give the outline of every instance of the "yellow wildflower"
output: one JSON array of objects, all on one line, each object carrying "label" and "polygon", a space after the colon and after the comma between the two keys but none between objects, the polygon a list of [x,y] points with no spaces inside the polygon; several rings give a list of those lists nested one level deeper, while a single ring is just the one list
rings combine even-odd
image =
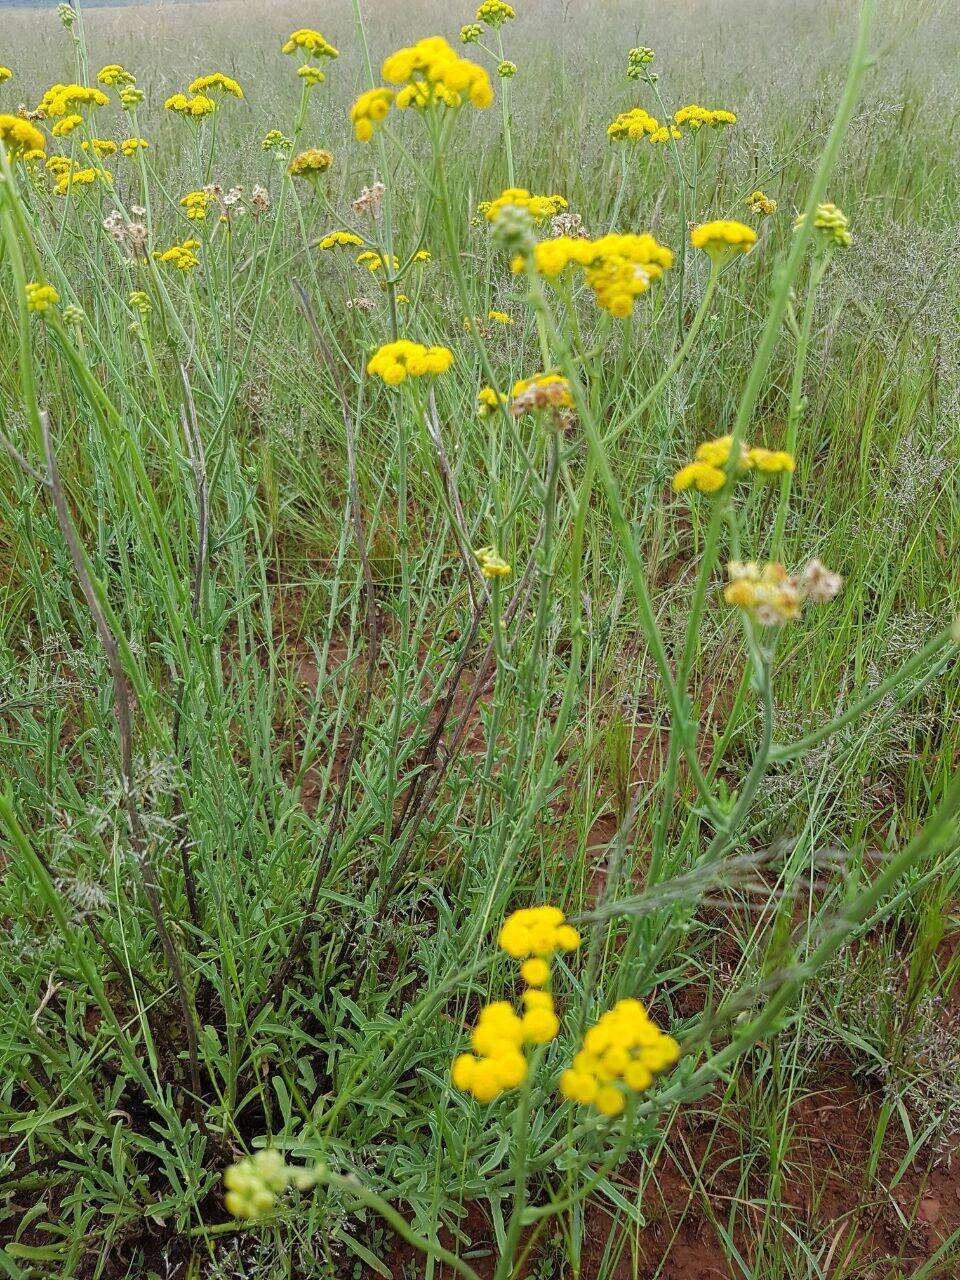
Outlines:
[{"label": "yellow wildflower", "polygon": [[319,59],[325,58],[334,59],[339,56],[339,51],[327,41],[321,33],[312,29],[304,28],[293,32],[282,47],[282,52],[290,56],[301,50],[312,57]]},{"label": "yellow wildflower", "polygon": [[[482,109],[490,106],[493,100],[493,91],[486,69],[459,56],[444,38],[437,36],[418,41],[415,45],[400,49],[385,60],[382,66],[382,76],[391,84],[408,85],[421,88],[430,101],[442,100],[451,106],[458,106],[464,97],[476,108]],[[412,99],[410,105],[424,105]]]},{"label": "yellow wildflower", "polygon": [[167,98],[164,104],[165,108],[192,122],[200,122],[206,117],[216,112],[217,104],[215,100],[207,95],[199,94],[189,97],[183,93],[177,93]]},{"label": "yellow wildflower", "polygon": [[360,246],[364,243],[361,237],[349,231],[338,230],[330,233],[321,239],[318,247],[324,251],[337,247],[343,247]]},{"label": "yellow wildflower", "polygon": [[566,923],[564,913],[559,908],[548,905],[520,909],[512,913],[502,925],[497,944],[513,958],[522,960],[532,956],[547,959],[559,950],[568,951],[576,950],[580,944],[580,936],[577,930]]},{"label": "yellow wildflower", "polygon": [[705,126],[715,128],[736,123],[737,118],[735,114],[726,110],[708,110],[694,103],[677,111],[674,116],[674,121],[677,126],[686,128],[695,131]]},{"label": "yellow wildflower", "polygon": [[395,98],[394,91],[380,86],[362,93],[350,110],[350,119],[353,124],[356,138],[361,141],[369,141],[375,131],[375,127],[385,119]]},{"label": "yellow wildflower", "polygon": [[310,87],[314,87],[324,82],[325,78],[325,74],[319,67],[309,64],[304,64],[298,70],[297,75]]},{"label": "yellow wildflower", "polygon": [[291,1185],[303,1190],[317,1183],[317,1173],[287,1165],[279,1152],[268,1148],[259,1151],[226,1168],[223,1179],[226,1190],[223,1203],[234,1218],[255,1220],[266,1216],[274,1207],[278,1197]]},{"label": "yellow wildflower", "polygon": [[107,86],[115,86],[130,85],[135,83],[135,77],[120,64],[107,64],[98,71],[97,79],[100,84]]},{"label": "yellow wildflower", "polygon": [[32,123],[17,116],[9,114],[0,114],[0,140],[11,159],[19,159],[32,150],[45,152],[46,144],[44,136]]},{"label": "yellow wildflower", "polygon": [[749,253],[757,239],[756,232],[750,227],[740,222],[728,220],[716,220],[694,227],[691,233],[691,243],[693,247],[703,249],[717,265],[723,265],[737,255]]},{"label": "yellow wildflower", "polygon": [[198,190],[186,194],[179,202],[184,209],[189,220],[204,220],[207,216],[212,197],[210,193],[204,190]]},{"label": "yellow wildflower", "polygon": [[477,211],[493,224],[497,221],[504,209],[508,207],[522,209],[529,213],[534,222],[540,222],[553,217],[568,206],[566,199],[558,194],[550,195],[533,195],[525,188],[507,188],[494,200],[481,202],[477,207]]},{"label": "yellow wildflower", "polygon": [[449,369],[453,361],[453,354],[448,348],[440,346],[429,347],[403,339],[380,346],[367,365],[368,373],[377,376],[388,385],[395,386],[404,382],[407,378],[441,374]]},{"label": "yellow wildflower", "polygon": [[148,148],[150,144],[147,140],[137,137],[130,137],[123,140],[120,145],[120,150],[125,157],[132,157],[138,150]]},{"label": "yellow wildflower", "polygon": [[111,140],[107,139],[94,138],[89,140],[84,140],[81,145],[83,151],[87,152],[91,151],[99,158],[104,158],[115,154],[118,149],[117,144]]},{"label": "yellow wildflower", "polygon": [[71,169],[63,171],[58,178],[55,188],[56,195],[65,196],[75,186],[83,187],[92,185],[99,180],[107,184],[112,184],[112,173],[101,168],[85,167],[87,168]]},{"label": "yellow wildflower", "polygon": [[0,83],[3,83],[12,78],[12,70],[5,66],[0,66]]},{"label": "yellow wildflower", "polygon": [[489,579],[508,577],[512,571],[510,564],[503,559],[492,547],[477,548],[474,553],[478,560],[482,575]]},{"label": "yellow wildflower", "polygon": [[68,136],[78,127],[83,124],[83,119],[81,115],[77,114],[70,114],[59,119],[51,126],[51,133],[54,138],[59,138]]},{"label": "yellow wildflower", "polygon": [[640,1001],[628,999],[620,1001],[587,1032],[581,1049],[576,1055],[570,1068],[563,1072],[560,1079],[560,1090],[564,1097],[583,1105],[592,1105],[605,1116],[613,1118],[623,1110],[626,1100],[624,1091],[641,1092],[650,1087],[656,1075],[673,1065],[680,1056],[679,1044],[652,1021]]},{"label": "yellow wildflower", "polygon": [[768,197],[762,190],[758,189],[747,195],[745,203],[750,212],[757,216],[770,216],[777,210],[777,202]]},{"label": "yellow wildflower", "polygon": [[507,313],[497,310],[488,310],[488,319],[503,325],[514,325],[514,319]]},{"label": "yellow wildflower", "polygon": [[499,28],[507,21],[516,18],[515,10],[504,0],[483,0],[476,11],[475,18],[476,22],[483,23],[492,28]]},{"label": "yellow wildflower", "polygon": [[28,311],[41,314],[60,300],[57,292],[52,286],[35,282],[28,282],[25,287]]},{"label": "yellow wildflower", "polygon": [[513,416],[518,417],[529,411],[555,410],[573,407],[573,401],[569,383],[566,378],[556,373],[541,373],[527,379],[518,380],[511,389],[510,412]]},{"label": "yellow wildflower", "polygon": [[192,271],[200,265],[200,260],[196,252],[200,247],[200,242],[194,239],[189,239],[179,244],[175,244],[165,251],[155,251],[153,255],[160,262],[172,265],[182,272],[186,273]]},{"label": "yellow wildflower", "polygon": [[210,96],[214,93],[219,93],[224,96],[229,95],[239,99],[244,99],[243,89],[235,79],[221,72],[214,72],[194,79],[188,87],[188,92],[193,95]]},{"label": "yellow wildflower", "polygon": [[637,141],[657,133],[661,127],[658,120],[641,107],[637,107],[619,115],[607,128],[607,134],[612,140]]},{"label": "yellow wildflower", "polygon": [[73,167],[73,162],[68,156],[60,154],[54,154],[46,160],[45,167],[52,175],[58,177],[67,172]]},{"label": "yellow wildflower", "polygon": [[499,406],[508,404],[508,397],[500,393],[496,393],[490,386],[484,386],[479,390],[477,398],[478,406],[477,411],[479,417],[489,417]]},{"label": "yellow wildflower", "polygon": [[109,105],[109,97],[102,90],[73,83],[65,84],[57,83],[45,92],[38,107],[38,112],[45,117],[59,117],[69,114],[75,113],[85,107],[96,107]]},{"label": "yellow wildflower", "polygon": [[310,148],[298,154],[291,162],[288,169],[291,176],[303,178],[310,181],[314,181],[329,169],[332,163],[332,155],[327,151],[316,148]]},{"label": "yellow wildflower", "polygon": [[[818,205],[813,220],[813,226],[828,243],[848,248],[852,242],[852,234],[849,229],[849,219],[835,204],[827,202]],[[795,228],[801,227],[805,221],[802,213],[795,221]]]}]

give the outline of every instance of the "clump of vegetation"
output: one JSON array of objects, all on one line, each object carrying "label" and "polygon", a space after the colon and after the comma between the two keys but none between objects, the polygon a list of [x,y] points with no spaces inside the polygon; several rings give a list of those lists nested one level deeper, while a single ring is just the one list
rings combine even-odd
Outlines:
[{"label": "clump of vegetation", "polygon": [[[911,1161],[944,1156],[956,1127],[957,1065],[930,1028],[946,1019],[956,965],[943,957],[957,876],[956,654],[959,638],[943,566],[955,560],[956,363],[926,319],[958,298],[952,257],[898,310],[857,285],[876,269],[875,203],[918,220],[958,197],[948,142],[922,123],[933,101],[902,108],[899,169],[890,173],[888,132],[870,142],[875,0],[863,0],[843,74],[799,133],[737,101],[742,75],[717,100],[646,46],[615,52],[623,72],[589,124],[569,110],[573,76],[503,0],[484,0],[455,43],[433,35],[375,57],[359,0],[331,31],[277,32],[274,65],[208,58],[158,93],[152,67],[95,59],[102,35],[77,1],[58,10],[72,67],[49,88],[17,57],[0,70],[0,445],[0,707],[8,765],[0,803],[4,1087],[0,1155],[6,1271],[10,1276],[384,1274],[611,1275],[643,1216],[650,1171],[693,1106],[731,1107],[768,1153],[768,1224],[741,1246],[736,1208],[718,1236],[746,1275],[789,1274],[798,1238],[777,1226],[789,1117],[801,1076],[838,1050],[884,1087],[867,1168],[876,1179],[899,1120]],[[833,1239],[803,1246],[812,1266],[857,1265]],[[907,41],[926,15],[883,14],[884,41]],[[616,1216],[597,1255],[584,1225],[598,1206]]]}]

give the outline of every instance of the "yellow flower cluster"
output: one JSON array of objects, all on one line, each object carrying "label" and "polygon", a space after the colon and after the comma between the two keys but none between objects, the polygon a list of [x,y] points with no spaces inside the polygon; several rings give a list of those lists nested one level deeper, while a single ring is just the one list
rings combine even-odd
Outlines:
[{"label": "yellow flower cluster", "polygon": [[128,296],[128,304],[132,309],[137,311],[144,316],[148,314],[152,309],[152,304],[147,293],[141,290],[133,290]]},{"label": "yellow flower cluster", "polygon": [[83,124],[83,119],[81,115],[77,114],[69,114],[57,120],[51,128],[51,135],[55,138],[60,138],[68,136],[78,127]]},{"label": "yellow flower cluster", "polygon": [[189,272],[199,266],[200,262],[197,251],[200,247],[200,242],[194,239],[189,239],[179,244],[175,244],[165,251],[155,251],[153,255],[160,262],[173,265],[179,270],[185,273]]},{"label": "yellow flower cluster", "polygon": [[658,133],[661,128],[659,121],[640,106],[617,116],[615,120],[611,122],[607,129],[608,136],[615,140],[628,140],[635,141]]},{"label": "yellow flower cluster", "polygon": [[105,86],[116,86],[131,85],[135,83],[135,77],[120,64],[107,64],[99,70],[97,77],[98,83]]},{"label": "yellow flower cluster", "polygon": [[90,186],[99,180],[107,184],[111,184],[113,177],[112,173],[101,168],[86,167],[77,169],[68,169],[61,172],[55,186],[56,195],[65,196],[75,186],[85,187]]},{"label": "yellow flower cluster", "polygon": [[279,130],[273,129],[266,134],[261,143],[261,150],[268,152],[275,151],[282,152],[291,150],[293,145],[292,140],[285,135]]},{"label": "yellow flower cluster", "polygon": [[[374,273],[384,268],[385,264],[385,259],[378,252],[371,250],[366,250],[356,257],[355,261],[357,265],[364,266],[369,272]],[[392,271],[397,271],[399,267],[399,260],[395,254],[392,258]]]},{"label": "yellow flower cluster", "polygon": [[507,313],[497,310],[488,310],[488,319],[502,325],[514,325],[514,319]]},{"label": "yellow flower cluster", "polygon": [[361,246],[363,242],[361,237],[349,231],[339,230],[330,233],[321,239],[318,247],[324,251],[339,247]]},{"label": "yellow flower cluster", "polygon": [[293,32],[282,47],[282,52],[287,55],[292,55],[301,51],[314,58],[319,59],[327,58],[332,59],[339,57],[339,51],[327,41],[321,33],[313,29],[303,28]]},{"label": "yellow flower cluster", "polygon": [[214,99],[206,95],[200,94],[190,97],[183,93],[177,93],[167,98],[164,104],[165,108],[192,122],[200,122],[206,117],[212,115],[217,109],[217,104]]},{"label": "yellow flower cluster", "polygon": [[44,117],[60,117],[88,106],[98,107],[108,105],[110,99],[102,90],[73,83],[67,84],[57,84],[50,87],[43,96],[37,110]]},{"label": "yellow flower cluster", "polygon": [[115,154],[118,149],[117,145],[114,141],[107,139],[94,138],[89,140],[84,140],[81,145],[83,151],[87,152],[91,151],[99,158],[107,157]]},{"label": "yellow flower cluster", "polygon": [[[489,108],[493,100],[493,90],[486,70],[479,65],[461,57],[443,37],[435,36],[418,41],[415,45],[401,49],[387,58],[382,65],[382,76],[390,83],[416,87],[422,85],[434,101],[438,97],[451,106],[458,106],[464,97],[477,109]],[[421,105],[414,96],[406,105]]]},{"label": "yellow flower cluster", "polygon": [[148,148],[150,144],[147,140],[139,137],[130,137],[123,140],[120,145],[121,153],[126,157],[132,157],[139,150]]},{"label": "yellow flower cluster", "polygon": [[318,1178],[313,1172],[287,1165],[278,1151],[264,1148],[228,1167],[224,1173],[224,1184],[227,1189],[224,1199],[227,1210],[233,1217],[243,1219],[260,1219],[274,1208],[278,1196],[291,1185],[304,1190],[315,1184]]},{"label": "yellow flower cluster", "polygon": [[488,417],[500,406],[508,403],[508,397],[500,393],[495,392],[490,386],[482,386],[479,391],[477,397],[477,412],[479,417]]},{"label": "yellow flower cluster", "polygon": [[[512,387],[510,401],[510,413],[517,418],[527,411],[555,410],[573,407],[573,401],[569,382],[566,378],[555,372],[539,373],[530,378],[518,380]],[[489,388],[484,388],[480,395],[487,391],[493,395]]]},{"label": "yellow flower cluster", "polygon": [[315,87],[325,81],[325,74],[319,67],[312,64],[304,64],[298,69],[297,74],[306,84],[309,87]]},{"label": "yellow flower cluster", "polygon": [[719,266],[729,261],[738,254],[747,254],[756,243],[757,237],[756,232],[750,227],[740,222],[728,220],[717,220],[694,226],[690,237],[693,247],[703,249]]},{"label": "yellow flower cluster", "polygon": [[691,130],[695,131],[704,126],[715,128],[735,124],[737,119],[734,113],[724,109],[714,110],[706,109],[696,104],[691,104],[677,111],[674,116],[674,122],[679,127],[685,127]]},{"label": "yellow flower cluster", "polygon": [[[560,236],[540,242],[534,247],[534,262],[539,273],[549,278],[557,276],[569,266],[578,266],[583,269],[586,283],[593,290],[597,306],[620,318],[631,314],[635,298],[647,290],[673,263],[673,253],[649,234],[611,234],[595,239]],[[524,263],[523,256],[518,256],[511,265],[514,272],[522,271]]]},{"label": "yellow flower cluster", "polygon": [[745,203],[750,212],[757,216],[770,216],[777,210],[777,202],[770,198],[762,190],[758,189],[747,195]]},{"label": "yellow flower cluster", "polygon": [[530,986],[542,986],[550,979],[548,959],[556,952],[576,950],[580,944],[580,932],[565,922],[565,915],[558,907],[543,905],[514,911],[503,924],[498,939],[498,946],[514,959],[525,961],[521,969],[521,976]]},{"label": "yellow flower cluster", "polygon": [[[478,1102],[488,1103],[506,1090],[518,1087],[526,1078],[528,1068],[523,1049],[524,1043],[535,1042],[524,1025],[531,1016],[542,1022],[544,1013],[552,1017],[552,1001],[549,1009],[530,1006],[522,1019],[507,1001],[498,1001],[485,1006],[480,1012],[476,1026],[471,1034],[471,1043],[474,1053],[463,1053],[454,1060],[451,1074],[452,1082],[457,1089],[471,1093]],[[545,1022],[543,1027],[533,1027],[542,1035],[548,1028]],[[530,993],[550,1001],[548,994]]]},{"label": "yellow flower cluster", "polygon": [[745,611],[761,626],[778,626],[798,618],[805,602],[824,603],[834,598],[842,590],[843,581],[840,575],[830,570],[819,559],[812,559],[797,578],[789,574],[779,562],[768,562],[762,568],[753,562],[730,562],[727,567],[729,583],[724,592],[726,602]]},{"label": "yellow flower cluster", "polygon": [[[813,226],[830,243],[843,247],[849,247],[852,242],[852,234],[849,228],[849,219],[834,203],[819,203],[813,221]],[[801,227],[805,221],[802,213],[795,221],[795,228]]]},{"label": "yellow flower cluster", "polygon": [[761,568],[754,562],[731,562],[728,566],[729,585],[725,588],[724,597],[728,603],[744,610],[765,626],[780,625],[799,617],[802,609],[802,599],[796,583],[779,562],[769,562]]},{"label": "yellow flower cluster", "polygon": [[512,571],[511,565],[500,556],[493,547],[486,546],[475,549],[474,553],[477,558],[482,575],[487,579],[504,578],[509,576]]},{"label": "yellow flower cluster", "polygon": [[41,314],[59,301],[59,294],[52,286],[35,282],[28,282],[25,287],[26,298],[28,311]]},{"label": "yellow flower cluster", "polygon": [[184,209],[189,220],[204,220],[207,216],[212,197],[208,191],[199,190],[188,193],[179,202]]},{"label": "yellow flower cluster", "polygon": [[507,21],[516,18],[516,13],[512,6],[503,0],[483,0],[476,11],[475,18],[476,22],[485,24],[493,28],[499,28]]},{"label": "yellow flower cluster", "polygon": [[388,114],[395,97],[394,91],[380,86],[362,93],[350,110],[350,120],[353,125],[356,138],[361,141],[368,141],[372,138],[376,125],[381,124]]},{"label": "yellow flower cluster", "polygon": [[11,158],[18,159],[33,151],[45,152],[46,144],[44,136],[32,123],[17,116],[9,114],[0,114],[0,141]]},{"label": "yellow flower cluster", "polygon": [[45,167],[53,176],[58,177],[67,172],[72,168],[73,163],[69,156],[59,154],[54,154],[46,160]]},{"label": "yellow flower cluster", "polygon": [[310,148],[296,155],[287,169],[291,176],[313,181],[329,169],[332,163],[332,155],[328,151],[316,148]]},{"label": "yellow flower cluster", "polygon": [[592,1105],[605,1116],[614,1117],[622,1111],[626,1101],[624,1089],[639,1093],[650,1087],[656,1074],[675,1064],[680,1054],[679,1045],[671,1036],[664,1034],[649,1017],[641,1003],[633,998],[620,1001],[587,1032],[582,1049],[574,1058],[572,1066],[561,1075],[560,1090],[564,1097],[584,1105]]},{"label": "yellow flower cluster", "polygon": [[380,377],[387,385],[396,386],[404,382],[407,378],[441,374],[449,369],[453,361],[453,354],[448,348],[440,346],[429,347],[403,338],[380,347],[367,364],[368,373]]},{"label": "yellow flower cluster", "polygon": [[[715,492],[722,488],[727,478],[725,469],[729,460],[732,446],[732,435],[726,435],[702,444],[697,448],[694,461],[677,472],[673,479],[673,489],[678,492],[694,488],[703,493]],[[795,460],[789,452],[758,447],[749,448],[741,442],[736,470],[741,473],[752,470],[767,474],[791,472],[795,469]]]},{"label": "yellow flower cluster", "polygon": [[479,202],[476,213],[483,215],[488,221],[495,223],[504,209],[510,207],[525,210],[535,222],[541,222],[554,216],[569,206],[566,199],[559,195],[534,195],[525,188],[506,188],[495,200]]},{"label": "yellow flower cluster", "polygon": [[195,78],[188,87],[188,92],[193,95],[200,95],[211,96],[215,93],[232,96],[238,99],[244,99],[243,89],[235,79],[219,71]]},{"label": "yellow flower cluster", "polygon": [[0,83],[3,83],[12,78],[12,70],[5,66],[0,66]]}]

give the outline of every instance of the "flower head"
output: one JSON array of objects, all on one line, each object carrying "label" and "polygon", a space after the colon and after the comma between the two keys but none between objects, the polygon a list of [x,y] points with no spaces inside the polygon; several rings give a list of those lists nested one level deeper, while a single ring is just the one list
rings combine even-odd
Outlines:
[{"label": "flower head", "polygon": [[90,107],[99,107],[108,105],[109,97],[99,88],[84,86],[75,83],[63,84],[52,85],[43,96],[37,110],[44,117],[60,117]]},{"label": "flower head", "polygon": [[580,936],[577,930],[566,923],[563,910],[550,905],[515,910],[504,922],[498,938],[498,945],[514,959],[524,960],[530,957],[549,959],[556,951],[574,951],[580,946]]},{"label": "flower head", "polygon": [[200,247],[200,242],[194,239],[188,239],[179,244],[175,244],[164,251],[155,251],[153,256],[160,262],[171,265],[185,274],[200,266],[200,260],[197,253]]},{"label": "flower head", "polygon": [[97,77],[98,83],[105,86],[114,86],[131,85],[135,83],[135,76],[119,64],[107,64],[99,70]]},{"label": "flower head", "polygon": [[780,562],[769,562],[761,568],[754,562],[730,562],[727,568],[728,584],[724,592],[726,602],[741,609],[763,627],[779,626],[799,618],[805,601],[815,604],[827,603],[839,593],[843,584],[841,576],[830,570],[819,559],[812,559],[798,576],[790,576]]},{"label": "flower head", "polygon": [[225,1169],[223,1180],[226,1191],[224,1202],[229,1213],[236,1218],[253,1220],[265,1217],[272,1211],[279,1195],[292,1185],[302,1190],[316,1184],[318,1173],[287,1165],[278,1151],[264,1148]]},{"label": "flower head", "polygon": [[112,173],[101,168],[87,167],[83,168],[70,168],[60,173],[55,186],[56,195],[65,196],[75,187],[89,187],[100,181],[106,184],[112,184]]},{"label": "flower head", "polygon": [[723,265],[739,254],[748,254],[757,241],[756,231],[745,224],[730,220],[717,220],[695,226],[691,232],[691,243],[693,247],[703,249],[717,265]]},{"label": "flower head", "polygon": [[516,63],[505,59],[498,62],[497,73],[500,78],[510,78],[516,75],[518,69]]},{"label": "flower head", "polygon": [[239,99],[244,99],[243,89],[235,79],[220,71],[195,78],[188,87],[188,93],[195,95],[205,95],[211,97],[217,95],[224,97],[229,95]]},{"label": "flower head", "polygon": [[[813,225],[823,241],[832,246],[849,247],[852,242],[852,234],[849,228],[849,219],[834,203],[819,203],[814,216]],[[795,221],[795,229],[804,225],[804,217],[802,213]]]},{"label": "flower head", "polygon": [[453,354],[448,348],[440,346],[429,347],[403,339],[380,346],[367,365],[367,371],[392,387],[398,385],[412,377],[431,376],[446,372],[453,363]]},{"label": "flower head", "polygon": [[641,107],[636,107],[617,116],[606,129],[609,138],[619,141],[638,141],[658,133],[661,129],[660,122]]},{"label": "flower head", "polygon": [[130,137],[123,140],[120,144],[120,151],[126,157],[131,157],[135,155],[137,151],[147,149],[150,144],[146,139],[139,137]]},{"label": "flower head", "polygon": [[392,90],[384,87],[378,87],[362,93],[350,109],[350,120],[353,125],[356,138],[361,141],[369,141],[375,132],[376,126],[383,122],[390,110],[396,95]]},{"label": "flower head", "polygon": [[461,27],[460,34],[460,39],[463,44],[475,43],[479,40],[482,34],[482,26],[478,23],[469,23]]},{"label": "flower head", "polygon": [[479,391],[477,397],[477,412],[479,417],[488,417],[500,406],[508,404],[508,397],[504,394],[495,392],[493,388],[484,385]]},{"label": "flower head", "polygon": [[12,160],[22,159],[28,152],[35,151],[46,152],[46,142],[44,135],[32,123],[17,116],[9,114],[0,114],[0,142]]},{"label": "flower head", "polygon": [[289,55],[302,52],[316,59],[334,59],[339,57],[339,51],[331,44],[325,38],[320,32],[306,27],[293,32],[282,47],[282,53]]},{"label": "flower head", "polygon": [[218,103],[211,97],[201,93],[190,97],[183,93],[177,93],[167,98],[164,104],[165,108],[191,122],[198,123],[216,112]]},{"label": "flower head", "polygon": [[551,372],[538,374],[530,378],[518,380],[514,385],[511,391],[509,411],[516,418],[530,411],[538,412],[548,410],[555,411],[572,408],[573,401],[568,380],[559,374]]},{"label": "flower head", "polygon": [[475,549],[474,554],[478,561],[482,575],[486,578],[491,579],[504,578],[510,575],[512,571],[511,565],[505,561],[492,547],[487,546]]},{"label": "flower head", "polygon": [[637,80],[642,79],[647,75],[646,67],[655,60],[655,51],[648,47],[643,46],[630,49],[628,53],[628,59],[627,74],[628,78]]},{"label": "flower head", "polygon": [[332,163],[332,157],[330,152],[316,148],[310,148],[296,155],[288,167],[289,175],[315,182],[319,177],[329,169]]},{"label": "flower head", "polygon": [[338,247],[342,248],[356,246],[360,246],[365,242],[353,232],[339,230],[330,233],[321,239],[319,247],[323,252]]},{"label": "flower head", "polygon": [[506,209],[517,209],[525,211],[536,224],[551,218],[568,207],[566,199],[558,194],[548,195],[533,195],[529,190],[522,188],[506,188],[495,200],[479,202],[476,212],[492,223],[498,222]]},{"label": "flower head", "polygon": [[[720,490],[725,485],[733,440],[732,435],[726,435],[705,442],[698,446],[694,461],[680,469],[673,478],[673,489],[678,492],[694,488],[703,493],[711,493]],[[735,474],[751,471],[767,475],[794,471],[795,463],[792,454],[781,450],[770,450],[760,447],[749,448],[742,442],[739,447]]]},{"label": "flower head", "polygon": [[212,194],[205,190],[197,190],[186,194],[179,202],[189,220],[204,220],[207,216],[212,199]]},{"label": "flower head", "polygon": [[423,39],[412,46],[401,49],[386,59],[382,66],[382,75],[388,83],[406,86],[411,92],[401,103],[399,94],[397,106],[426,106],[433,102],[456,108],[465,99],[478,109],[489,107],[493,100],[493,90],[486,70],[477,64],[463,58],[440,36]]},{"label": "flower head", "polygon": [[56,120],[51,129],[51,135],[55,138],[60,138],[68,136],[77,128],[83,124],[83,117],[79,114],[69,114]]},{"label": "flower head", "polygon": [[3,83],[11,79],[13,74],[11,69],[5,66],[0,66],[0,83]]},{"label": "flower head", "polygon": [[104,158],[115,154],[118,149],[117,145],[114,141],[107,139],[94,138],[89,140],[84,140],[81,145],[82,150],[86,152],[92,151],[98,158]]},{"label": "flower head", "polygon": [[269,131],[261,141],[261,150],[268,152],[274,152],[283,153],[291,151],[293,146],[293,141],[279,130],[275,129]]},{"label": "flower head", "polygon": [[500,28],[505,22],[516,18],[515,10],[504,0],[483,0],[476,11],[475,18],[476,22],[485,24],[493,28]]},{"label": "flower head", "polygon": [[686,128],[694,132],[705,126],[712,129],[735,124],[737,119],[735,113],[722,109],[714,110],[706,109],[694,103],[678,110],[674,116],[674,123],[681,128]]},{"label": "flower head", "polygon": [[672,1066],[679,1059],[680,1047],[672,1037],[663,1033],[638,1000],[626,999],[620,1001],[587,1031],[582,1048],[560,1079],[560,1090],[564,1097],[583,1105],[591,1105],[607,1117],[614,1117],[622,1111],[626,1103],[625,1091],[641,1092],[649,1088],[657,1074]]},{"label": "flower head", "polygon": [[747,196],[745,203],[750,212],[757,216],[770,216],[777,210],[777,202],[770,198],[762,190],[758,189]]},{"label": "flower head", "polygon": [[[585,282],[593,290],[596,306],[621,319],[631,313],[636,297],[648,290],[673,264],[673,253],[649,234],[620,234],[612,233],[594,240],[563,235],[537,243],[534,248],[534,261],[538,272],[549,279],[557,276],[570,267],[577,267],[583,270]],[[516,273],[524,268],[524,255],[519,255],[511,265]]]},{"label": "flower head", "polygon": [[298,69],[297,73],[298,77],[302,79],[308,87],[312,88],[324,82],[325,78],[325,74],[318,66],[311,64],[304,64]]},{"label": "flower head", "polygon": [[27,306],[28,311],[41,314],[59,301],[59,294],[51,285],[34,282],[28,282],[25,287]]}]

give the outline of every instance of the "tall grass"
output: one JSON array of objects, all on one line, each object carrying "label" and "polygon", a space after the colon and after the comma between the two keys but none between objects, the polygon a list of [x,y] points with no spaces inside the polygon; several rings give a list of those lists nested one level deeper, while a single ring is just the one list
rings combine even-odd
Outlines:
[{"label": "tall grass", "polygon": [[[132,68],[147,96],[135,119],[102,109],[96,135],[144,134],[150,150],[108,161],[115,182],[57,198],[42,171],[4,164],[0,269],[0,714],[3,726],[3,1137],[0,1167],[8,1275],[344,1274],[401,1265],[377,1213],[422,1251],[415,1275],[491,1253],[502,1279],[521,1258],[571,1274],[617,1275],[635,1241],[679,1116],[692,1107],[739,1131],[742,1188],[762,1169],[763,1194],[738,1196],[715,1232],[737,1276],[856,1275],[857,1258],[814,1227],[801,1242],[781,1215],[792,1110],[829,1052],[884,1079],[865,1178],[875,1185],[893,1148],[918,1164],[942,1154],[954,1129],[960,1061],[946,1036],[935,1073],[924,1055],[956,976],[947,941],[958,875],[955,642],[957,523],[960,31],[948,8],[881,8],[864,58],[852,5],[523,5],[503,36],[517,65],[509,124],[518,183],[565,197],[589,234],[646,229],[679,252],[682,208],[669,152],[608,144],[605,125],[622,109],[699,101],[739,115],[703,163],[686,221],[747,217],[743,198],[758,186],[779,202],[754,251],[712,278],[707,256],[687,249],[682,300],[676,268],[638,301],[631,324],[615,321],[579,292],[568,306],[533,272],[516,273],[475,207],[508,183],[500,113],[463,109],[438,154],[415,117],[365,147],[352,139],[345,112],[383,56],[425,33],[455,34],[473,16],[426,3],[365,9],[362,33],[350,5],[207,6],[82,12],[69,33],[47,13],[9,21],[0,112],[114,61]],[[523,1093],[484,1107],[450,1087],[449,1069],[482,1002],[513,997],[512,970],[495,960],[495,933],[510,910],[551,901],[581,925],[584,947],[554,968],[563,1029]],[[684,1046],[680,1066],[609,1126],[560,1104],[554,1081],[605,1008],[635,995]],[[723,602],[726,560],[779,558],[793,570],[815,556],[844,575],[843,594],[770,635]],[[669,479],[700,442],[726,433],[797,454],[792,482],[727,484],[722,498],[673,494]],[[358,221],[350,203],[376,179],[388,182],[381,228],[402,261],[422,242],[433,258],[404,275],[398,311],[376,275],[317,245],[326,232]],[[222,1207],[223,1169],[264,1146],[317,1170],[322,1187],[291,1193],[265,1222],[239,1225]],[[551,367],[571,381],[574,415],[562,433],[474,408],[477,390]],[[453,349],[454,367],[425,389],[384,387],[364,369],[397,322],[407,337]],[[106,235],[103,218],[142,205],[152,251],[198,234],[201,267],[183,276]],[[178,200],[207,180],[270,192],[268,213],[188,224]],[[246,89],[198,130],[162,109],[166,95],[217,67]],[[320,88],[303,97],[280,42],[308,22],[343,51]],[[316,190],[294,184],[260,140],[273,128],[334,154]],[[829,197],[851,217],[853,245],[827,253],[795,215]],[[628,46],[656,47],[656,86],[624,78]],[[481,578],[471,549],[491,545],[513,568],[503,584]],[[59,293],[58,308],[28,314],[24,283],[45,278]],[[586,1247],[603,1220],[604,1253]]]}]

